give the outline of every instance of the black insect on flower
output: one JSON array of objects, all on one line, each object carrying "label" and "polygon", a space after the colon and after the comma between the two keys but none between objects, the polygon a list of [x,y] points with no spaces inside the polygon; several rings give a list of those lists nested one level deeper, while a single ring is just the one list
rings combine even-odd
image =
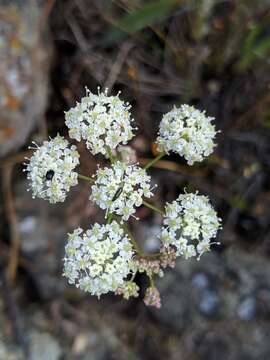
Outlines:
[{"label": "black insect on flower", "polygon": [[116,200],[121,194],[123,190],[124,186],[124,181],[125,171],[124,171],[121,178],[121,182],[120,186],[115,193],[112,199],[112,202]]},{"label": "black insect on flower", "polygon": [[54,176],[55,172],[53,170],[49,170],[48,172],[47,170],[46,177],[47,180],[52,180]]}]

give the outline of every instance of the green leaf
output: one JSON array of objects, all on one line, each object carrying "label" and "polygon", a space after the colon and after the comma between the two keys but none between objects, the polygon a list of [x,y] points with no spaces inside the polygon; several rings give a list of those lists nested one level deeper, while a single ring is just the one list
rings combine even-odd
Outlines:
[{"label": "green leaf", "polygon": [[179,5],[179,0],[158,0],[145,5],[141,8],[130,13],[121,18],[113,27],[107,35],[106,40],[111,43],[121,39],[127,34],[133,34],[142,29],[148,26],[150,26],[165,19],[170,15],[177,5]]},{"label": "green leaf", "polygon": [[242,50],[242,56],[237,64],[237,68],[241,71],[243,71],[250,67],[257,58],[262,58],[266,56],[270,48],[270,38],[269,36],[259,40],[258,39],[262,31],[262,26],[257,24],[253,25],[244,43]]}]

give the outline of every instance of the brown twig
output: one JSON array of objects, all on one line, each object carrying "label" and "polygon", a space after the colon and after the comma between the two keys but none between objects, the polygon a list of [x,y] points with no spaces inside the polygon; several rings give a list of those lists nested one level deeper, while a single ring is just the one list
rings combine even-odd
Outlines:
[{"label": "brown twig", "polygon": [[12,164],[8,164],[3,167],[2,172],[2,179],[3,183],[2,187],[3,191],[4,206],[10,228],[10,238],[11,246],[7,272],[8,279],[11,281],[15,281],[17,271],[18,263],[18,259],[20,244],[20,239],[17,224],[17,218],[13,200],[12,189],[11,185],[13,165]]},{"label": "brown twig", "polygon": [[120,73],[125,61],[128,54],[131,49],[134,46],[132,42],[127,41],[129,42],[124,42],[124,44],[122,45],[113,65],[105,82],[104,87],[105,89],[107,87],[109,94],[111,90],[118,77],[119,73]]},{"label": "brown twig", "polygon": [[[155,168],[167,170],[177,172],[182,174],[183,175],[188,176],[201,177],[205,177],[205,175],[202,171],[202,170],[191,169],[187,169],[187,167],[179,164],[172,161],[164,160],[159,160],[158,163],[154,164],[153,167]],[[139,158],[139,163],[144,166],[145,164],[146,166],[149,161],[151,161],[151,159],[143,158]]]},{"label": "brown twig", "polygon": [[3,296],[12,326],[13,333],[16,341],[22,348],[26,359],[30,359],[29,344],[25,331],[24,321],[17,303],[11,286],[8,280],[4,270],[0,265],[0,289],[2,290]]},{"label": "brown twig", "polygon": [[[36,272],[37,270],[35,264],[29,260],[24,256],[21,254],[19,254],[18,263],[19,266],[25,269],[29,272]],[[10,254],[9,255],[10,251],[9,246],[1,241],[0,242],[0,255],[1,261],[5,262],[6,263],[8,261]]]},{"label": "brown twig", "polygon": [[25,157],[31,157],[31,156],[33,152],[32,150],[28,150],[28,151],[21,152],[10,156],[5,158],[4,160],[0,160],[0,168],[4,168],[7,166],[14,166],[12,165],[23,163],[25,159]]},{"label": "brown twig", "polygon": [[44,30],[45,26],[47,23],[49,17],[55,4],[55,0],[47,0],[47,2],[45,4],[40,20],[39,30],[39,34]]}]

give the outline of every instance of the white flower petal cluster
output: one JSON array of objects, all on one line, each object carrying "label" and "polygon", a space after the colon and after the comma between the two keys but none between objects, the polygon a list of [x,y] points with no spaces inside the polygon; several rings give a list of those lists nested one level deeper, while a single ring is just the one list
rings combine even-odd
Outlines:
[{"label": "white flower petal cluster", "polygon": [[124,284],[124,280],[130,272],[130,268],[129,264],[133,255],[132,245],[128,237],[118,223],[114,221],[110,224],[102,225],[95,223],[91,229],[83,233],[83,230],[79,228],[69,235],[68,241],[65,248],[64,269],[64,275],[67,277],[70,284],[74,284],[81,289],[99,297],[101,295],[111,291],[115,291]]},{"label": "white flower petal cluster", "polygon": [[64,201],[70,188],[78,183],[78,175],[74,170],[79,163],[79,154],[76,149],[75,145],[70,146],[67,140],[58,135],[55,138],[44,142],[42,146],[36,145],[36,149],[28,163],[25,171],[28,172],[27,177],[31,182],[31,186],[33,198],[37,197],[49,200],[50,203],[55,203]]},{"label": "white flower petal cluster", "polygon": [[106,209],[107,213],[114,213],[122,217],[126,221],[129,217],[135,213],[137,207],[141,206],[143,201],[143,197],[150,198],[153,194],[151,191],[150,184],[151,178],[146,173],[144,169],[136,165],[128,165],[123,162],[118,161],[109,168],[101,168],[97,170],[96,179],[95,183],[92,187],[92,192],[90,196],[90,199],[100,206],[102,209]]},{"label": "white flower petal cluster", "polygon": [[169,112],[164,115],[160,124],[159,133],[157,140],[158,149],[159,151],[168,153],[171,151],[179,154],[179,155],[184,157],[189,165],[193,165],[194,162],[199,162],[212,153],[215,146],[214,141],[216,133],[215,127],[211,122],[215,118],[206,116],[204,111],[202,112],[189,105],[184,104],[177,108],[175,107]]},{"label": "white flower petal cluster", "polygon": [[113,96],[108,96],[107,91],[96,94],[91,93],[87,88],[86,90],[86,96],[82,98],[80,102],[74,107],[65,113],[66,124],[69,129],[69,136],[79,141],[82,139],[86,141],[87,148],[95,155],[101,153],[107,157],[108,153],[107,148],[114,149],[120,144],[125,144],[134,136],[131,124],[133,120],[130,114],[130,105],[120,100],[119,95]]},{"label": "white flower petal cluster", "polygon": [[210,250],[211,239],[215,237],[219,228],[221,227],[220,220],[210,203],[208,197],[194,193],[188,193],[179,195],[178,199],[166,205],[165,210],[164,225],[161,234],[161,239],[165,247],[173,244],[177,250],[177,255],[183,255],[186,259],[195,256],[200,257],[203,253]]}]

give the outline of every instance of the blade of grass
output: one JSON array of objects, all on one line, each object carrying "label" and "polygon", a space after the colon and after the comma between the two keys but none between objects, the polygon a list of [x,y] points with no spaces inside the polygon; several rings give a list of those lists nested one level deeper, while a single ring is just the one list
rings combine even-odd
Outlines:
[{"label": "blade of grass", "polygon": [[260,35],[263,29],[260,23],[252,26],[242,49],[242,54],[241,58],[237,64],[237,68],[241,71],[243,71],[250,67],[257,58],[261,58],[266,57],[270,49],[270,36],[266,37],[259,40]]},{"label": "blade of grass", "polygon": [[130,13],[122,17],[119,21],[115,23],[113,27],[107,35],[105,39],[107,43],[112,43],[121,39],[127,34],[133,34],[142,29],[148,26],[150,26],[160,21],[165,19],[170,16],[172,12],[179,3],[179,0],[157,0],[159,1],[154,1],[145,5],[141,8]]}]

